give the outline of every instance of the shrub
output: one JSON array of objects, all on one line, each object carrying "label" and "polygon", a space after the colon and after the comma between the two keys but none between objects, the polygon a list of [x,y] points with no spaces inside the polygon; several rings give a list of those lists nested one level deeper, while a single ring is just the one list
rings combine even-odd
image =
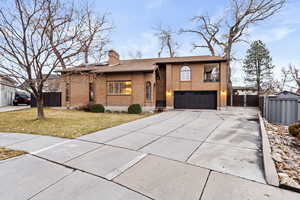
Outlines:
[{"label": "shrub", "polygon": [[89,107],[89,111],[91,112],[100,113],[104,113],[105,111],[105,109],[103,105],[101,104],[95,104],[87,106]]},{"label": "shrub", "polygon": [[295,137],[296,137],[300,138],[300,122],[297,122],[297,123],[290,125],[288,129],[290,134],[294,136]]},{"label": "shrub", "polygon": [[133,104],[129,106],[128,109],[128,113],[131,114],[140,114],[142,112],[142,108],[141,108],[140,104]]}]

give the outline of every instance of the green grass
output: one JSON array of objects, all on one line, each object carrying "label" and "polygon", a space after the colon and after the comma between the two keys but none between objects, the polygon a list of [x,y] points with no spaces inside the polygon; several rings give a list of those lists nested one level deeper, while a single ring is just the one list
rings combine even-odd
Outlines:
[{"label": "green grass", "polygon": [[25,110],[6,112],[0,113],[0,132],[5,132],[28,133],[35,134],[52,136],[64,138],[74,138],[97,131],[103,129],[109,128],[118,125],[141,118],[149,115],[142,114],[130,114],[100,113],[93,113],[74,110],[67,110],[45,109],[46,120],[36,120],[36,109],[27,109]]},{"label": "green grass", "polygon": [[0,147],[0,160],[4,160],[15,157],[25,154],[27,153],[23,151],[21,151],[8,149],[3,147]]}]

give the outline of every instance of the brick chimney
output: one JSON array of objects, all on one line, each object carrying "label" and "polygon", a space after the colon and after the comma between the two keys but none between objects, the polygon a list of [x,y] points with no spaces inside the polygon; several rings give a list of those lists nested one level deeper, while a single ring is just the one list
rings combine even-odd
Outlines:
[{"label": "brick chimney", "polygon": [[115,50],[109,50],[108,55],[108,64],[111,66],[120,64],[119,55]]}]

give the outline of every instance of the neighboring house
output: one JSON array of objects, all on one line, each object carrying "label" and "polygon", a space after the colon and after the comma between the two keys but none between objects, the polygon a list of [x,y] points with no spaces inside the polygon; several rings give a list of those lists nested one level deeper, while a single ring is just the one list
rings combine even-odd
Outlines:
[{"label": "neighboring house", "polygon": [[14,81],[11,79],[2,75],[0,75],[0,106],[5,106],[12,105],[13,103],[14,96],[16,91],[14,87],[9,87],[15,85],[15,81]]},{"label": "neighboring house", "polygon": [[256,95],[258,94],[257,89],[256,87],[246,86],[233,86],[232,89],[234,95]]},{"label": "neighboring house", "polygon": [[53,74],[51,74],[45,82],[44,84],[43,91],[44,92],[60,92],[60,76]]},{"label": "neighboring house", "polygon": [[[50,74],[50,75],[44,83],[43,90],[43,92],[60,92],[61,88],[60,87],[60,82],[61,80],[59,75],[54,74]],[[22,88],[28,88],[26,89],[31,90],[29,85],[30,84],[26,82],[24,83],[19,87]],[[33,81],[36,81],[36,79],[33,79]],[[45,76],[47,75],[43,75],[43,77]]]},{"label": "neighboring house", "polygon": [[110,50],[108,55],[109,59],[107,64],[97,64],[85,66],[72,67],[65,70],[60,70],[62,77],[61,85],[62,87],[62,106],[71,107],[77,107],[86,105],[90,103],[103,104],[107,109],[116,110],[126,110],[130,104],[140,104],[144,110],[152,110],[158,107],[165,107],[169,109],[216,109],[226,106],[229,75],[225,58],[213,56],[202,56],[184,57],[120,60],[117,52]]}]

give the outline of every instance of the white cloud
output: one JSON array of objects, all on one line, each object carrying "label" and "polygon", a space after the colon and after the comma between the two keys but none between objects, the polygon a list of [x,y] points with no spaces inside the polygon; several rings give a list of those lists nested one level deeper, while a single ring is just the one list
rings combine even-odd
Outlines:
[{"label": "white cloud", "polygon": [[132,53],[139,51],[143,54],[142,55],[144,58],[149,57],[153,57],[157,56],[158,46],[158,41],[156,37],[154,36],[153,32],[149,31],[150,32],[143,32],[133,39],[131,39],[127,41],[122,41],[122,45],[121,46],[117,46],[116,48],[119,52],[123,60],[129,58],[129,54]]},{"label": "white cloud", "polygon": [[161,7],[163,5],[164,1],[165,0],[148,0],[148,3],[147,1],[146,7],[150,9],[155,8]]},{"label": "white cloud", "polygon": [[296,29],[295,28],[291,28],[286,26],[281,26],[283,27],[277,27],[269,29],[266,27],[253,28],[249,30],[250,38],[250,40],[261,40],[265,42],[270,42],[279,41],[285,39],[287,36],[296,31]]}]

